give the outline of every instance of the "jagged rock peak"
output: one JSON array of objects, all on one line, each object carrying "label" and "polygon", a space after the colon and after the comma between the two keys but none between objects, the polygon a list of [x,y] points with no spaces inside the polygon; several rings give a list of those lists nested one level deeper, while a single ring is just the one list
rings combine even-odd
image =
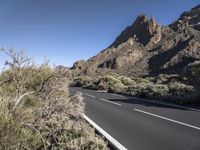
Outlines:
[{"label": "jagged rock peak", "polygon": [[86,61],[84,60],[79,60],[74,63],[72,68],[70,69],[79,70],[83,69],[83,65],[84,65]]},{"label": "jagged rock peak", "polygon": [[[158,23],[157,23],[153,17],[149,19],[144,15],[139,15],[133,24],[125,29],[117,38],[113,44],[108,48],[101,51],[100,53],[86,61],[79,61],[74,64],[74,69],[75,67],[77,75],[90,75],[94,76],[98,75],[104,75],[112,73],[116,73],[120,75],[134,76],[138,76],[155,75],[162,73],[173,74],[181,74],[184,69],[187,65],[192,63],[200,59],[200,4],[194,8],[182,14],[180,18],[172,24],[168,26],[163,27]],[[174,30],[172,26],[178,29]]]},{"label": "jagged rock peak", "polygon": [[148,22],[148,17],[146,15],[142,14],[140,15],[138,15],[137,18],[133,24],[133,25],[138,23],[139,24],[145,23]]},{"label": "jagged rock peak", "polygon": [[135,41],[143,45],[147,45],[150,40],[154,35],[156,32],[158,25],[156,22],[154,17],[151,17],[151,18],[149,21],[146,15],[142,14],[140,15],[139,15],[133,24],[125,29],[116,39],[114,43],[111,46],[117,47],[121,44],[128,41],[128,39],[132,38],[136,40]]},{"label": "jagged rock peak", "polygon": [[151,17],[150,22],[149,20],[149,24],[148,28],[149,26],[149,31],[151,35],[153,35],[155,31],[157,25],[154,17]]}]

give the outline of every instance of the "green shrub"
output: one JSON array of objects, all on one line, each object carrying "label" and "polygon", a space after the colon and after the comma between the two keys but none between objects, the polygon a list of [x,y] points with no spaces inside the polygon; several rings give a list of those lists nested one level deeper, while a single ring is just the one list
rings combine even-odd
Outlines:
[{"label": "green shrub", "polygon": [[184,73],[184,74],[189,80],[190,81],[195,84],[196,84],[200,85],[200,63],[197,63],[192,65],[187,67]]},{"label": "green shrub", "polygon": [[117,93],[122,93],[126,90],[126,86],[124,84],[119,82],[120,83],[115,83],[114,85],[110,86],[108,91],[110,92]]},{"label": "green shrub", "polygon": [[169,91],[169,90],[168,86],[160,84],[156,85],[150,86],[147,88],[147,92],[151,94],[149,95],[148,96],[148,97],[155,98],[161,98],[165,96],[166,96]]},{"label": "green shrub", "polygon": [[148,84],[150,81],[146,79],[138,77],[132,77],[131,79],[137,83],[138,84],[139,83],[143,83]]},{"label": "green shrub", "polygon": [[156,77],[155,77],[154,81],[156,84],[160,84],[165,83],[168,81],[169,77],[169,75],[165,74],[160,74]]},{"label": "green shrub", "polygon": [[117,83],[121,83],[121,81],[110,75],[106,76],[104,76],[100,78],[99,79],[97,83],[97,88],[100,90],[104,90],[108,91],[110,87],[112,87]]},{"label": "green shrub", "polygon": [[137,83],[130,78],[123,76],[121,76],[116,79],[118,79],[126,86],[130,86],[135,84]]},{"label": "green shrub", "polygon": [[122,82],[118,79],[112,76],[105,76],[101,79],[105,82],[108,83],[109,86],[112,86],[117,83],[121,83]]},{"label": "green shrub", "polygon": [[178,75],[174,74],[170,75],[165,74],[162,74],[158,75],[158,76],[154,78],[153,82],[157,84],[169,84],[171,82],[182,82],[183,79]]},{"label": "green shrub", "polygon": [[27,128],[21,124],[16,120],[13,117],[8,108],[8,101],[4,99],[1,98],[0,101],[0,143],[0,149],[37,149],[42,145],[42,141],[39,135],[36,133],[31,129]]},{"label": "green shrub", "polygon": [[173,93],[178,93],[176,94],[181,93],[191,94],[191,92],[193,89],[193,87],[191,86],[189,86],[185,84],[177,82],[173,82],[175,83],[170,83],[169,86],[170,92]]},{"label": "green shrub", "polygon": [[127,94],[135,96],[139,96],[149,98],[160,98],[167,95],[167,94],[169,90],[167,86],[165,85],[157,85],[150,83],[148,84],[142,83],[138,84],[137,84],[133,86],[128,87],[126,91]]},{"label": "green shrub", "polygon": [[73,82],[73,86],[84,87],[90,86],[92,81],[92,79],[90,77],[86,76],[82,76],[75,78]]},{"label": "green shrub", "polygon": [[146,94],[145,90],[147,89],[148,84],[142,83],[138,84],[136,84],[128,87],[126,91],[126,94],[134,96],[143,96],[145,91]]}]

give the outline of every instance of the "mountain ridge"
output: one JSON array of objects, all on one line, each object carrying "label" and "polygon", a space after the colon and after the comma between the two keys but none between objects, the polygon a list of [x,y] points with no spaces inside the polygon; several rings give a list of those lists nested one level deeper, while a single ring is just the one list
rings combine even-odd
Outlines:
[{"label": "mountain ridge", "polygon": [[196,61],[200,59],[200,4],[190,10],[185,12],[181,14],[180,18],[175,21],[171,24],[167,26],[163,26],[155,21],[154,16],[149,19],[144,15],[139,15],[133,24],[125,29],[121,33],[109,47],[103,50],[95,56],[92,57],[86,61],[83,60],[75,62],[71,69],[75,71],[78,75],[89,75],[89,76],[105,74],[110,73],[117,73],[122,75],[135,76],[146,76],[158,74],[162,73],[171,74],[180,74],[188,64],[194,63]]}]

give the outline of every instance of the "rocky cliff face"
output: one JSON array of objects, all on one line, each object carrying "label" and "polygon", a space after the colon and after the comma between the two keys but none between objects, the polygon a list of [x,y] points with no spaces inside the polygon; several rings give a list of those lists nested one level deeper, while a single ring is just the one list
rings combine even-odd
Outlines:
[{"label": "rocky cliff face", "polygon": [[76,70],[80,70],[83,69],[84,63],[85,65],[85,60],[78,60],[80,61],[76,61],[73,65],[72,69]]},{"label": "rocky cliff face", "polygon": [[136,41],[144,45],[148,44],[148,43],[150,40],[155,34],[160,32],[159,27],[160,29],[160,25],[155,23],[157,22],[155,20],[153,17],[149,20],[148,19],[145,15],[139,15],[136,20],[132,25],[128,27],[119,35],[115,41],[111,46],[117,47],[121,44],[125,42],[129,39],[132,38]]},{"label": "rocky cliff face", "polygon": [[192,28],[199,30],[200,32],[200,5],[199,5],[194,8],[190,10],[192,11],[187,11],[182,14],[179,19],[170,25],[170,27],[171,27],[176,31],[180,30],[185,27],[187,26],[194,27]]},{"label": "rocky cliff face", "polygon": [[123,31],[109,47],[87,61],[79,61],[74,64],[73,69],[77,70],[78,74],[94,75],[98,75],[113,72],[125,75],[129,75],[131,76],[138,75],[142,76],[147,75],[151,75],[163,73],[180,73],[183,71],[184,67],[193,62],[200,59],[200,5],[187,12],[184,12],[179,19],[168,26],[162,27],[158,22],[157,24],[154,18],[149,19],[144,15],[139,15],[134,23]]}]

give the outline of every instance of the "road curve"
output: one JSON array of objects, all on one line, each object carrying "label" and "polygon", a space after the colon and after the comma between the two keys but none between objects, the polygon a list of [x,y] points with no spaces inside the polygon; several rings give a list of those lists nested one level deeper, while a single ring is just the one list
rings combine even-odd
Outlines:
[{"label": "road curve", "polygon": [[74,94],[77,92],[83,92],[84,100],[86,104],[86,111],[85,115],[98,125],[110,135],[114,138],[129,150],[200,150],[200,111],[183,107],[178,107],[171,105],[156,103],[147,100],[143,100],[131,97],[108,93],[85,89],[79,88],[70,88],[70,92]]}]

